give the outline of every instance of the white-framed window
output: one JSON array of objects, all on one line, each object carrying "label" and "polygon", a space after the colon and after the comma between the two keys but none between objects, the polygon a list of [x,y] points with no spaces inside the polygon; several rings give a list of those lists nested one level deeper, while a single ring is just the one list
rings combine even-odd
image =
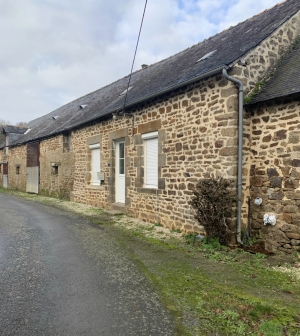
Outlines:
[{"label": "white-framed window", "polygon": [[149,188],[158,188],[158,131],[145,134],[143,134],[142,137],[144,144],[144,187]]},{"label": "white-framed window", "polygon": [[91,152],[91,179],[90,184],[99,186],[100,184],[100,179],[99,175],[100,171],[100,144],[92,144],[94,145],[90,145],[89,148]]}]

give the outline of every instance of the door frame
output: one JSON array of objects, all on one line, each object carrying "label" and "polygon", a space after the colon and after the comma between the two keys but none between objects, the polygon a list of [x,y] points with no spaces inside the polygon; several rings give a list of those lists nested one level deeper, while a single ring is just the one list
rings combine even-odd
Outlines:
[{"label": "door frame", "polygon": [[[115,202],[118,203],[125,204],[126,194],[126,171],[125,166],[126,168],[125,156],[126,158],[125,151],[125,140],[126,139],[122,138],[121,139],[115,140]],[[123,144],[123,157],[120,158],[120,144]],[[122,167],[121,161],[122,159],[123,163]],[[120,174],[120,170],[124,171]]]}]

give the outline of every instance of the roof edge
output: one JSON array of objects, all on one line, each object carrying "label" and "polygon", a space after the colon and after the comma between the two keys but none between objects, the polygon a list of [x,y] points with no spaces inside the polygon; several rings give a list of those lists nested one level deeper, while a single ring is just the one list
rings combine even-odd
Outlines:
[{"label": "roof edge", "polygon": [[[125,106],[125,109],[141,103],[159,96],[163,94],[167,93],[181,87],[203,79],[223,72],[222,71],[224,68],[228,70],[229,68],[231,68],[226,65],[223,65],[210,71],[205,73],[198,76],[193,77],[183,82],[178,83],[174,85],[169,86],[161,90],[143,97],[140,99],[135,100],[131,102]],[[84,124],[85,123],[79,123],[64,129],[61,132],[65,131],[70,130]],[[114,109],[101,116],[102,117],[109,115],[116,112],[120,110],[121,109]],[[96,120],[99,118],[92,118],[94,119],[87,120],[86,123],[88,123]]]}]

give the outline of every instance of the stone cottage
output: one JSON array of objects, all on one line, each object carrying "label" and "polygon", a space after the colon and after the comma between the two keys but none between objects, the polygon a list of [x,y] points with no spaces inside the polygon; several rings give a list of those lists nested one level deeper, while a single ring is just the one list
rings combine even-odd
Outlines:
[{"label": "stone cottage", "polygon": [[[202,178],[221,176],[236,181],[238,200],[236,217],[232,219],[231,226],[236,232],[237,243],[241,243],[241,232],[245,229],[248,213],[247,199],[251,196],[251,202],[259,196],[264,200],[260,208],[251,207],[253,231],[264,237],[269,248],[279,248],[288,251],[299,248],[298,225],[286,207],[297,206],[297,200],[274,196],[289,192],[284,189],[285,180],[275,158],[267,159],[268,154],[282,145],[284,135],[297,139],[297,126],[274,116],[268,116],[269,101],[255,100],[262,82],[271,83],[290,55],[290,46],[297,46],[300,35],[300,1],[288,0],[177,54],[133,73],[130,82],[128,76],[74,101],[30,123],[26,133],[9,145],[8,153],[4,155],[5,145],[0,146],[0,162],[8,161],[8,187],[39,193],[67,197],[74,201],[89,204],[107,209],[116,209],[135,217],[155,223],[159,222],[166,227],[198,232],[202,231],[189,204],[190,197],[197,181]],[[287,144],[285,150],[289,150],[290,160],[297,160],[297,143]],[[265,212],[278,218],[276,226],[264,225]],[[14,177],[16,164],[19,165],[20,179]],[[275,110],[280,109],[278,101],[272,97]],[[296,109],[293,113],[296,121],[300,112]],[[296,168],[297,161],[291,161],[291,167]],[[246,107],[243,101],[243,96],[248,97]],[[296,193],[296,187],[290,191]]]}]

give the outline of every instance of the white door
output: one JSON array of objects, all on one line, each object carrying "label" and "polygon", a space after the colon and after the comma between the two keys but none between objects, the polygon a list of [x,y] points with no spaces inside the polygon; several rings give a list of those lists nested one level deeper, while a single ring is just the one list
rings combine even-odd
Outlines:
[{"label": "white door", "polygon": [[123,139],[122,141],[120,141],[116,142],[116,148],[115,146],[116,154],[115,160],[116,164],[115,176],[116,186],[116,202],[119,203],[125,203],[125,143]]},{"label": "white door", "polygon": [[8,188],[8,175],[3,175],[3,186],[4,188]]},{"label": "white door", "polygon": [[39,194],[38,193],[39,185],[39,167],[27,167],[26,170],[27,179],[26,182],[26,192]]}]

